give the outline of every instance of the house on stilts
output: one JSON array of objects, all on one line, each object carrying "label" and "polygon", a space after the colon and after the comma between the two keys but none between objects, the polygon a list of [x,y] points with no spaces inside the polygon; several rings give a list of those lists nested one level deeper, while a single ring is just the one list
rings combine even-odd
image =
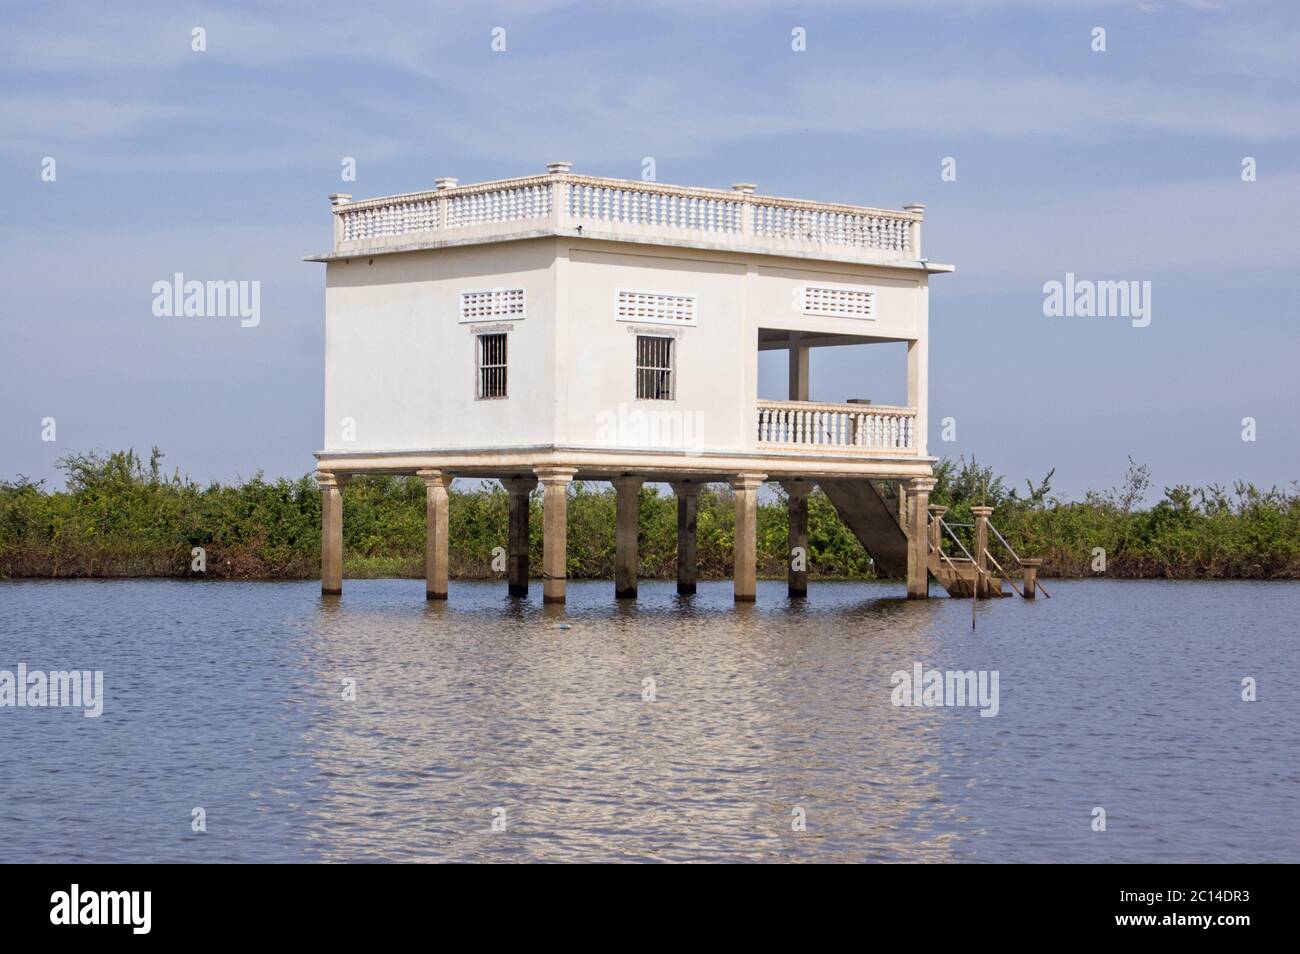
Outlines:
[{"label": "house on stilts", "polygon": [[[349,476],[368,473],[419,474],[427,488],[427,596],[443,600],[448,592],[448,487],[455,477],[498,479],[510,493],[508,585],[515,596],[528,593],[528,494],[543,487],[543,599],[554,604],[565,599],[567,491],[572,480],[609,481],[616,487],[616,596],[637,595],[637,498],[643,482],[668,482],[678,497],[678,591],[695,591],[695,508],[701,486],[726,481],[735,489],[735,600],[756,597],[756,499],[763,482],[778,482],[788,494],[791,548],[807,546],[807,495],[819,485],[885,575],[906,578],[908,598],[927,598],[931,576],[954,595],[1001,595],[1003,583],[1033,597],[1037,562],[989,551],[989,508],[977,508],[968,547],[929,503],[934,459],[926,452],[929,276],[953,270],[922,257],[922,205],[889,210],[761,195],[747,182],[722,190],[578,175],[558,161],[544,174],[465,185],[444,177],[429,191],[355,201],[343,194],[332,195],[333,248],[306,260],[325,263],[325,438],[315,474],[322,491],[322,591],[336,595],[342,587],[342,499]],[[809,350],[880,342],[906,343],[906,402],[900,406],[809,401]],[[758,398],[759,351],[788,352],[788,400]],[[806,593],[807,570],[790,569],[790,594]]]}]

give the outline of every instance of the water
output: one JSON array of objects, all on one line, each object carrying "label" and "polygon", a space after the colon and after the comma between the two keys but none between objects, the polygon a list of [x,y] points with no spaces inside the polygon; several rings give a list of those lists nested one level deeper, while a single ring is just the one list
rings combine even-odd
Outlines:
[{"label": "water", "polygon": [[[1300,696],[1294,679],[1300,586],[1284,583],[1048,582],[1055,599],[981,603],[974,635],[968,601],[901,602],[899,585],[815,584],[805,607],[787,602],[782,583],[760,584],[757,606],[734,608],[728,583],[704,584],[698,597],[682,600],[668,583],[644,583],[636,606],[615,606],[610,583],[571,583],[567,609],[506,600],[503,584],[453,583],[448,605],[425,603],[422,581],[348,581],[342,600],[322,600],[316,583],[0,582],[0,669],[103,669],[107,701],[98,720],[71,709],[0,708],[0,861],[696,860],[947,861],[1296,861],[1300,844]],[[973,708],[909,709],[890,705],[892,672],[926,668],[999,671],[999,713],[990,719]],[[1259,702],[1240,701],[1244,676],[1257,678]],[[190,831],[195,807],[206,811],[206,833]],[[1107,831],[1090,830],[1097,806],[1106,810]],[[343,700],[343,679],[355,679],[356,700]],[[655,679],[656,700],[642,700],[645,678]],[[794,809],[804,810],[806,831],[792,831]],[[497,808],[505,810],[506,831],[491,830]]]}]

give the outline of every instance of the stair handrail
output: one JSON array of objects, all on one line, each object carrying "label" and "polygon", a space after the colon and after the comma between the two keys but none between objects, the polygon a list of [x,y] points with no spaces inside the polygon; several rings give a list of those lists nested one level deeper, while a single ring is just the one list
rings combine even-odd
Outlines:
[{"label": "stair handrail", "polygon": [[959,573],[953,561],[942,549],[942,547],[934,547],[930,542],[927,533],[927,542],[928,552],[937,552],[941,560],[947,563],[954,573]]},{"label": "stair handrail", "polygon": [[[1023,572],[1024,568],[1024,564],[1022,560],[991,521],[987,521],[987,526],[993,533]],[[1043,585],[1035,578],[1035,588],[1042,591],[1045,596],[1050,599],[1051,595]],[[1010,583],[1010,579],[1004,571],[1003,575]],[[993,559],[992,555],[986,550],[990,559]],[[1023,592],[1017,590],[1023,598]]]},{"label": "stair handrail", "polygon": [[1004,570],[990,551],[986,547],[983,554],[990,560],[997,569],[1002,579],[1009,584],[1018,595],[1024,598],[1024,593],[1022,589],[1016,586],[1010,575]]},{"label": "stair handrail", "polygon": [[987,522],[987,526],[1001,543],[1019,567],[1023,568],[1023,562],[1014,550],[996,527],[991,520]]},{"label": "stair handrail", "polygon": [[965,546],[945,521],[941,518],[937,518],[942,529],[946,530],[951,538],[958,546],[972,564],[976,563],[975,560]]}]

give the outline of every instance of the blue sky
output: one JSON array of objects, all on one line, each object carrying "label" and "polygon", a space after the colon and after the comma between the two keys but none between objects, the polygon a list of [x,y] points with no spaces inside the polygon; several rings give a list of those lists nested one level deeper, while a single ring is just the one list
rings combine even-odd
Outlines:
[{"label": "blue sky", "polygon": [[[0,44],[3,311],[0,315],[0,476],[56,477],[54,459],[69,451],[160,445],[172,464],[200,480],[308,472],[322,432],[323,267],[299,260],[329,246],[329,192],[369,196],[427,188],[442,174],[470,181],[537,172],[551,159],[570,159],[578,172],[638,178],[643,156],[655,157],[659,181],[718,186],[753,180],[762,192],[891,207],[926,203],[925,253],[959,269],[933,281],[930,447],[937,453],[974,455],[1018,480],[1057,468],[1056,489],[1070,496],[1120,481],[1129,455],[1151,465],[1156,486],[1244,479],[1271,486],[1300,478],[1300,336],[1295,329],[1300,288],[1300,14],[1293,3],[976,2],[745,3],[313,3],[40,4],[8,9]],[[260,280],[262,323],[154,318],[151,286],[179,270],[189,277]],[[1042,285],[1070,271],[1085,279],[1151,281],[1153,321],[1045,318]],[[814,354],[812,397],[834,401],[901,382],[901,357],[885,348]],[[342,157],[356,157],[357,182],[340,182]],[[956,417],[957,441],[939,441],[942,417]],[[1242,157],[1255,157],[1258,181],[1241,181]],[[1257,441],[1241,441],[1242,417],[1257,419]],[[207,30],[207,52],[190,50],[194,26]],[[956,159],[957,181],[940,181],[942,158]],[[506,28],[506,52],[491,51],[492,28]],[[1091,30],[1106,28],[1106,52],[1092,52]],[[806,29],[807,52],[791,51],[793,28]],[[44,417],[56,418],[57,440],[40,440]],[[57,160],[57,181],[40,179],[45,156]],[[776,395],[783,382],[766,374],[762,388]]]}]

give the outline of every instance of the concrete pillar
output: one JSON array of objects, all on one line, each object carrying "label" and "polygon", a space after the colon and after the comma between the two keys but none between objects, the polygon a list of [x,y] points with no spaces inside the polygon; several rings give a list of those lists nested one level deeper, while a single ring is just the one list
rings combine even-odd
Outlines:
[{"label": "concrete pillar", "polygon": [[808,509],[808,497],[812,489],[812,482],[803,480],[792,480],[780,482],[788,497],[789,534],[788,539],[788,595],[792,598],[802,598],[807,596],[808,580],[808,535],[807,531]]},{"label": "concrete pillar", "polygon": [[919,456],[927,456],[928,407],[928,352],[927,333],[928,321],[927,312],[928,290],[924,283],[918,291],[920,298],[917,307],[920,338],[907,342],[907,406],[917,408],[913,436],[913,450]]},{"label": "concrete pillar", "polygon": [[802,344],[802,332],[789,332],[789,362],[788,389],[789,401],[808,401],[810,392],[809,383],[809,348]]},{"label": "concrete pillar", "polygon": [[567,568],[567,490],[576,472],[576,468],[556,467],[541,467],[533,470],[543,487],[544,520],[543,525],[543,593],[544,603],[564,603]]},{"label": "concrete pillar", "polygon": [[975,550],[974,555],[979,573],[977,583],[977,596],[982,599],[990,595],[991,589],[988,579],[988,559],[987,555],[988,535],[988,520],[994,508],[986,506],[973,506],[971,510],[974,517],[974,534]]},{"label": "concrete pillar", "polygon": [[929,494],[936,482],[931,478],[912,478],[907,485],[907,523],[905,528],[908,539],[907,574],[907,599],[927,599],[929,594],[928,555],[929,549],[928,502]]},{"label": "concrete pillar", "polygon": [[617,599],[635,599],[637,595],[638,561],[638,534],[639,494],[643,481],[640,477],[624,476],[612,480],[616,490],[616,544],[615,567],[615,595]]},{"label": "concrete pillar", "polygon": [[929,539],[930,551],[937,555],[941,552],[943,531],[940,522],[949,508],[941,505],[930,505],[929,510],[931,518],[929,526]]},{"label": "concrete pillar", "polygon": [[318,470],[314,475],[321,492],[322,529],[321,546],[321,591],[323,595],[340,595],[342,590],[342,489],[347,480],[345,476]]},{"label": "concrete pillar", "polygon": [[449,491],[452,477],[441,470],[421,470],[416,473],[424,482],[426,489],[426,598],[430,600],[446,600],[448,595],[449,539]]},{"label": "concrete pillar", "polygon": [[1023,595],[1025,599],[1035,599],[1037,587],[1036,581],[1039,568],[1042,563],[1042,558],[1023,558],[1021,562],[1023,573]]},{"label": "concrete pillar", "polygon": [[529,574],[530,509],[530,494],[537,485],[537,479],[531,478],[508,478],[500,481],[509,494],[508,537],[508,594],[513,597],[524,597],[528,596]]},{"label": "concrete pillar", "polygon": [[697,584],[697,520],[698,496],[701,488],[700,484],[685,482],[673,482],[672,486],[678,502],[677,545],[677,593],[684,595],[696,594]]},{"label": "concrete pillar", "polygon": [[758,489],[766,478],[765,474],[746,473],[737,475],[730,480],[735,493],[734,568],[734,598],[736,602],[754,602],[756,598],[757,526],[757,497]]}]

